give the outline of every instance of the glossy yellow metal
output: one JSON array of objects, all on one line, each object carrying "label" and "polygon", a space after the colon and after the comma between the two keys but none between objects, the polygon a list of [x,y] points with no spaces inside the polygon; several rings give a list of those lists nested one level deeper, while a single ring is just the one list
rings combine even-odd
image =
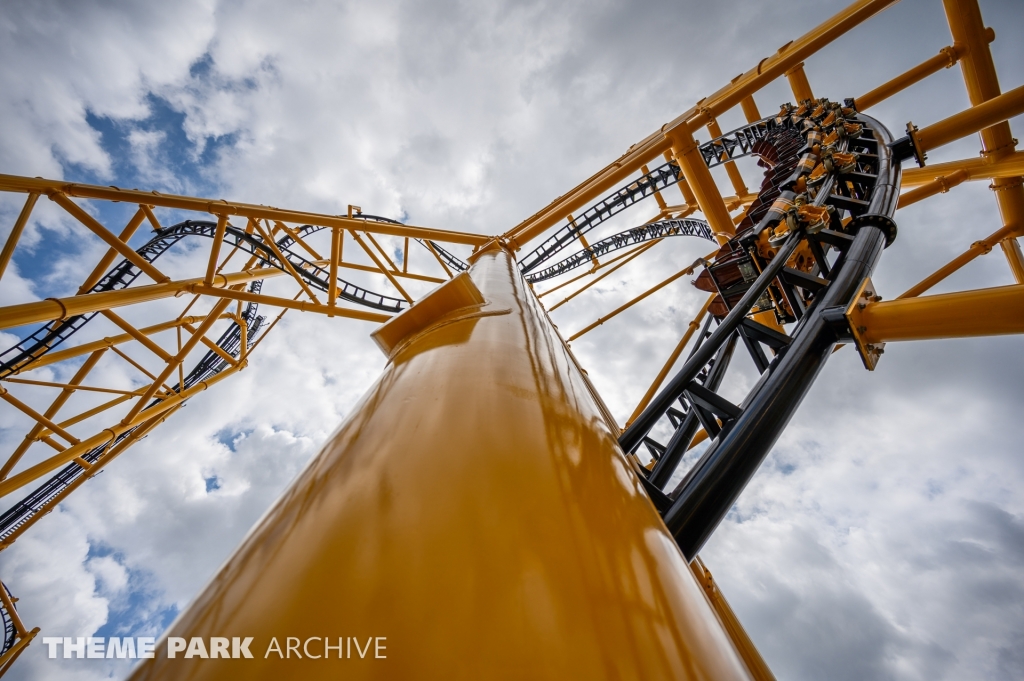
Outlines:
[{"label": "glossy yellow metal", "polygon": [[837,38],[886,8],[897,0],[860,0],[851,4],[797,40],[789,42],[772,55],[761,60],[757,65],[655,132],[631,147],[623,156],[506,233],[505,237],[522,246],[589,202],[611,189],[633,174],[643,165],[670,149],[670,144],[663,132],[687,123],[700,127],[734,107]]},{"label": "glossy yellow metal", "polygon": [[741,100],[740,104],[745,118],[748,123],[754,123],[762,118],[755,101],[752,96],[748,95]]},{"label": "glossy yellow metal", "polygon": [[995,245],[1007,239],[1014,239],[1024,233],[1024,228],[1014,225],[1002,228],[987,238],[974,242],[967,251],[954,259],[899,296],[899,299],[915,297],[926,291],[979,256],[989,253]]},{"label": "glossy yellow metal", "polygon": [[990,155],[930,165],[922,168],[912,167],[902,169],[901,185],[904,189],[921,186],[943,176],[948,177],[962,170],[968,174],[968,180],[982,180],[1000,178],[1017,178],[1024,174],[1024,152],[1019,151],[1000,156],[997,160]]},{"label": "glossy yellow metal", "polygon": [[[744,197],[750,193],[734,161],[728,161],[723,164],[737,197]],[[709,133],[713,139],[722,137],[723,133],[717,120],[712,120],[706,125]]]},{"label": "glossy yellow metal", "polygon": [[34,193],[30,193],[6,241],[2,250],[0,250],[0,277],[1,279],[11,258],[19,240],[22,232],[27,223],[39,195]]},{"label": "glossy yellow metal", "polygon": [[711,294],[697,314],[689,323],[684,334],[655,378],[651,385],[626,422],[625,426],[627,427],[642,413],[656,393],[693,335],[699,327],[718,293]]},{"label": "glossy yellow metal", "polygon": [[741,656],[756,681],[775,681],[775,677],[742,626],[724,595],[718,587],[710,571],[698,555],[690,564],[691,569],[704,589],[721,622],[729,633]]},{"label": "glossy yellow metal", "polygon": [[[505,251],[496,247],[476,255],[469,277],[488,302],[473,315],[421,329],[395,353],[380,380],[199,597],[168,630],[167,636],[252,636],[253,660],[168,659],[163,641],[157,644],[157,659],[141,661],[131,679],[437,679],[454,680],[751,679],[706,597],[645,494],[633,468],[617,445],[618,429]],[[263,657],[274,636],[282,645],[288,636],[304,641],[311,637],[386,638],[386,659],[320,659]],[[310,652],[323,653],[322,642],[313,642]]]},{"label": "glossy yellow metal", "polygon": [[482,245],[492,237],[481,235],[400,224],[373,222],[346,217],[275,208],[266,206],[195,197],[166,194],[44,179],[0,174],[0,191],[39,193],[59,192],[65,196],[142,204],[146,208],[153,206],[198,211],[257,219],[279,220],[284,222],[356,229],[403,237],[407,236],[470,245]]},{"label": "glossy yellow metal", "polygon": [[931,182],[918,187],[910,191],[902,193],[899,197],[897,208],[903,208],[940,193],[946,193],[952,188],[971,178],[969,171],[962,169],[954,171],[947,175],[937,177]]},{"label": "glossy yellow metal", "polygon": [[803,68],[804,64],[800,62],[789,70],[785,74],[795,98],[799,102],[815,99],[813,93]]},{"label": "glossy yellow metal", "polygon": [[685,124],[664,133],[670,142],[673,155],[679,164],[686,180],[696,199],[697,203],[711,227],[716,238],[720,244],[724,243],[735,234],[735,227],[721,194],[692,134]]},{"label": "glossy yellow metal", "polygon": [[[183,292],[194,292],[201,287],[204,292],[217,295],[227,295],[222,288],[203,286],[201,277],[194,279],[139,286],[115,291],[93,293],[63,298],[49,298],[45,300],[8,306],[0,308],[0,328],[11,328],[35,323],[57,320],[107,309],[172,297]],[[227,275],[216,275],[216,286],[225,287],[284,274],[281,270],[268,268],[244,271]]]},{"label": "glossy yellow metal", "polygon": [[947,338],[956,338],[1024,333],[1024,284],[871,303],[866,303],[860,311],[857,324],[864,329],[861,333],[866,343]]},{"label": "glossy yellow metal", "polygon": [[96,447],[115,440],[119,435],[134,427],[145,423],[179,406],[190,397],[225,379],[245,367],[244,362],[224,370],[184,391],[172,395],[132,415],[131,419],[124,421],[102,431],[17,474],[0,481],[0,498],[60,467]]},{"label": "glossy yellow metal", "polygon": [[[977,0],[942,0],[952,35],[955,41],[966,46],[966,52],[960,63],[970,101],[975,108],[1000,96],[1000,87],[989,45],[995,37],[994,30],[985,27]],[[995,178],[990,186],[995,194],[1004,226],[1024,226],[1024,187],[1020,176]],[[1017,141],[1012,135],[1008,121],[981,130],[984,157],[997,161],[1014,153]],[[1021,257],[1019,244],[1014,241],[1000,244],[1018,284],[1024,282],[1024,262]]]},{"label": "glossy yellow metal", "polygon": [[915,67],[855,99],[856,108],[860,111],[864,111],[944,68],[950,68],[956,64],[964,50],[962,46],[958,49],[955,45],[942,48],[938,54]]},{"label": "glossy yellow metal", "polygon": [[985,101],[948,118],[911,133],[919,147],[926,152],[995,125],[1024,112],[1024,86],[1020,86],[1006,93]]}]

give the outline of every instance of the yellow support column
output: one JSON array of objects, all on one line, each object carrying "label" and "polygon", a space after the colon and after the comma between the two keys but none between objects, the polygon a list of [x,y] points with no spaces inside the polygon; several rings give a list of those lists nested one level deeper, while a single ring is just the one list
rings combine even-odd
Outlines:
[{"label": "yellow support column", "polygon": [[735,233],[735,226],[719,190],[699,150],[697,142],[685,124],[664,133],[666,137],[671,143],[672,154],[679,164],[689,188],[692,192],[698,205],[709,223],[719,243],[725,244]]},{"label": "yellow support column", "polygon": [[790,69],[785,74],[789,82],[795,98],[798,102],[802,102],[806,100],[814,100],[813,93],[803,68],[804,64],[801,62]]},{"label": "yellow support column", "polygon": [[[976,107],[1000,95],[1000,88],[989,45],[995,38],[995,31],[984,26],[977,0],[943,0],[946,15],[954,41],[967,47],[960,63],[970,101]],[[991,186],[996,196],[1004,226],[1024,225],[1024,187],[1020,176],[994,179]],[[1016,144],[1007,121],[982,130],[983,156],[993,161],[997,161],[1014,153]],[[1001,245],[1017,283],[1024,283],[1024,260],[1021,256],[1019,244],[1015,242]]]},{"label": "yellow support column", "polygon": [[383,375],[352,414],[208,586],[166,633],[171,637],[251,637],[252,660],[168,658],[166,637],[157,644],[155,659],[143,660],[131,679],[414,679],[586,679],[747,679],[751,677],[616,441],[616,426],[515,267],[511,254],[496,245],[477,253],[471,270],[454,278],[373,334],[390,359]]}]

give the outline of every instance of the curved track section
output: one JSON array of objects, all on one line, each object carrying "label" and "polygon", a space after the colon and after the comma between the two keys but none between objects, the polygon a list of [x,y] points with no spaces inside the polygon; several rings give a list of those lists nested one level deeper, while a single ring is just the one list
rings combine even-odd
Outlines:
[{"label": "curved track section", "polygon": [[[45,324],[34,332],[0,354],[0,378],[16,373],[64,342],[94,317],[94,313],[71,317],[56,324]],[[179,241],[190,236],[214,237],[216,223],[208,221],[186,221],[161,230],[137,251],[147,262],[153,262]],[[329,284],[329,271],[294,252],[290,247],[295,241],[287,235],[274,243],[298,274],[311,286],[326,291]],[[258,237],[233,226],[227,226],[224,241],[244,252],[259,256],[261,265],[286,270],[271,248]],[[399,312],[403,309],[404,300],[375,293],[340,279],[338,296],[351,302],[390,312]],[[126,259],[112,268],[88,293],[95,293],[124,289],[131,285],[142,271]],[[305,225],[296,230],[301,237],[324,228]],[[365,215],[364,219],[376,221],[392,221]]]},{"label": "curved track section", "polygon": [[[64,321],[54,327],[44,326],[12,348],[0,355],[0,376],[10,375],[24,368],[37,358],[52,350],[86,324],[95,315],[82,315]],[[76,463],[70,463],[24,498],[0,515],[0,542],[7,538],[85,473],[85,469]],[[183,238],[194,235],[213,237],[217,223],[206,221],[187,221],[164,229],[137,251],[150,263]],[[309,285],[326,291],[329,279],[325,269],[298,255],[290,248],[296,241],[287,234],[275,243],[283,255]],[[248,253],[260,256],[262,264],[281,269],[283,265],[270,248],[257,237],[237,228],[228,226],[224,241]],[[339,297],[379,309],[396,312],[401,311],[403,300],[382,296],[345,282],[345,287],[339,287]],[[228,362],[211,349],[202,357],[184,379],[181,389],[188,389],[225,369]],[[94,288],[92,292],[115,290],[129,286],[141,272],[126,259],[113,268]],[[233,322],[216,342],[217,346],[232,357],[238,357],[242,346],[242,327]],[[248,329],[246,341],[248,348],[254,343],[265,319],[257,314],[258,305],[249,302],[242,313]],[[93,464],[106,452],[132,434],[133,430],[127,431],[111,442],[83,454],[82,459]],[[429,242],[435,252],[453,268],[464,270],[467,265],[434,242]],[[301,237],[320,231],[324,227],[305,225],[295,231]],[[371,215],[358,215],[362,220],[398,224],[395,220]],[[249,288],[250,293],[259,293],[263,281],[254,281]],[[417,239],[426,248],[430,248],[421,240]]]},{"label": "curved track section", "polygon": [[[85,473],[86,469],[73,461],[0,516],[0,541],[5,540],[21,526],[38,513],[41,508],[60,494]],[[222,371],[227,367],[227,361],[211,349],[199,361],[185,377],[180,389],[188,389]],[[215,344],[234,358],[240,356],[242,330],[238,322],[232,322]],[[249,302],[242,312],[248,329],[246,341],[248,348],[254,343],[265,319],[257,314],[258,305]],[[123,433],[113,440],[82,455],[83,459],[91,464],[96,462],[106,451],[116,446],[136,430],[134,428]],[[249,292],[258,293],[263,281],[254,281],[249,288]],[[178,391],[180,386],[174,385],[174,392]],[[160,401],[156,399],[151,405]]]},{"label": "curved track section", "polygon": [[[525,274],[531,272],[558,252],[606,220],[658,191],[678,183],[682,178],[681,170],[675,161],[670,161],[642,176],[628,185],[608,195],[582,212],[580,216],[563,227],[520,261],[520,271]],[[770,134],[781,129],[788,129],[795,125],[790,115],[766,118],[733,131],[699,146],[700,152],[709,169],[735,159],[757,153],[755,147]]]},{"label": "curved track section", "polygon": [[647,241],[675,236],[690,236],[702,238],[711,241],[715,241],[710,225],[703,220],[687,219],[669,219],[650,223],[618,233],[593,244],[588,248],[582,250],[543,270],[525,275],[527,282],[534,283],[550,279],[590,262],[594,259],[616,250]]},{"label": "curved track section", "polygon": [[[624,450],[634,452],[643,444],[657,461],[643,482],[688,560],[695,556],[768,454],[836,346],[854,338],[844,313],[855,303],[884,248],[897,236],[893,217],[898,196],[901,158],[892,153],[890,132],[871,117],[823,100],[781,114],[790,120],[792,131],[769,138],[758,152],[769,167],[759,203],[707,272],[707,279],[718,293],[721,310],[713,312],[685,364],[619,439]],[[762,376],[741,403],[735,405],[717,393],[737,346],[744,345]],[[672,492],[663,493],[701,426],[712,442]],[[789,336],[769,318],[796,323]],[[651,434],[655,428],[672,434],[664,445]],[[769,313],[755,321],[753,314]]]}]

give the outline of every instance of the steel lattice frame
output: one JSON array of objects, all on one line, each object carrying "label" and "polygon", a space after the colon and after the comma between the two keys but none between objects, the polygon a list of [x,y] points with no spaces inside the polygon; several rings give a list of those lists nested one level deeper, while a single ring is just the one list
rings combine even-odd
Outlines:
[{"label": "steel lattice frame", "polygon": [[[715,251],[573,335],[571,341],[702,265],[697,284],[711,295],[624,426],[620,442],[687,558],[693,559],[764,459],[837,343],[853,344],[872,370],[888,341],[1024,333],[1024,260],[1017,238],[1024,235],[1024,154],[1016,151],[1008,120],[1024,111],[1024,86],[1001,94],[988,45],[992,38],[975,0],[943,0],[954,42],[923,63],[842,105],[814,97],[802,61],[889,5],[893,0],[860,0],[759,64],[642,141],[613,163],[508,232],[492,237],[405,225],[350,209],[348,215],[332,216],[205,199],[0,175],[0,191],[28,194],[23,208],[0,254],[1,277],[40,196],[47,196],[109,247],[75,295],[0,308],[2,329],[41,325],[0,355],[1,398],[34,421],[22,444],[0,465],[0,494],[23,496],[0,517],[0,549],[7,547],[83,483],[179,409],[190,397],[237,373],[288,309],[381,323],[415,302],[400,282],[442,283],[468,266],[441,244],[480,247],[496,239],[515,251],[544,238],[519,260],[521,272],[533,286],[590,263],[590,270],[537,293],[540,298],[575,283],[580,285],[553,310],[654,248],[668,236],[695,236],[719,242]],[[970,180],[990,180],[1005,224],[892,301],[881,301],[868,278],[886,246],[896,238],[896,211]],[[895,135],[864,111],[914,84],[959,62],[972,106],[958,115]],[[924,296],[937,282],[999,246],[1013,283],[988,289]],[[153,263],[175,243],[192,235],[213,239],[205,271],[173,281]],[[762,378],[739,405],[716,393],[739,345],[749,352]],[[0,592],[4,637],[0,660],[2,674],[39,631],[25,628],[5,587]],[[653,195],[660,211],[646,223],[589,245],[584,236],[606,220]],[[176,317],[139,329],[113,311],[177,296],[187,301]],[[145,379],[134,391],[83,383],[99,362],[126,363]],[[73,200],[137,204],[134,215],[117,235]],[[980,131],[982,157],[927,166],[927,152]],[[785,76],[795,98],[776,115],[762,118],[752,97],[768,84]],[[750,193],[734,161],[744,155],[757,155],[769,168],[759,193]],[[378,294],[338,278],[343,268],[381,275],[396,295]],[[121,334],[73,346],[73,335],[94,318],[107,319]],[[713,442],[674,490],[664,489],[688,450],[707,438]],[[416,239],[445,277],[408,271],[409,240]],[[60,412],[71,397],[84,391],[110,394],[111,400],[71,416]],[[34,370],[60,362],[79,366],[69,383],[28,379]],[[30,405],[11,392],[19,383],[55,390],[49,404]],[[266,295],[260,285],[270,277],[283,277],[295,285],[294,297]],[[716,119],[739,105],[749,124],[724,135]],[[373,235],[404,238],[404,259],[399,267]],[[155,207],[189,213],[192,217],[165,229],[154,214]],[[145,221],[156,231],[153,239],[135,250],[127,242]],[[346,232],[373,265],[344,259]],[[734,193],[721,192],[708,170],[723,164]],[[754,649],[743,657],[760,678],[772,678]],[[31,467],[20,463],[31,446],[53,451]],[[684,203],[670,206],[661,193],[676,184]],[[542,269],[559,252],[578,241],[582,249]],[[673,435],[661,443],[651,433],[659,420]],[[330,244],[318,251],[312,235],[330,233]],[[256,306],[281,310],[268,325]],[[206,314],[188,314],[204,298],[213,303]],[[688,359],[669,377],[689,342],[694,341]],[[712,141],[699,145],[694,138],[705,127]],[[694,572],[711,584],[701,562]],[[83,423],[103,426],[83,433]],[[155,355],[160,369],[146,368]]]}]

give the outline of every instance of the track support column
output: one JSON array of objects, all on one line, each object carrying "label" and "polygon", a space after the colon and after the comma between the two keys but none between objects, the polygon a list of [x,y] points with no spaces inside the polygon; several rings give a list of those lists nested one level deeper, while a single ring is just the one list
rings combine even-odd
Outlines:
[{"label": "track support column", "polygon": [[[209,585],[166,633],[176,637],[251,636],[252,661],[168,658],[165,640],[135,671],[132,679],[337,679],[558,679],[747,679],[751,677],[617,442],[615,425],[504,248],[496,242],[474,255],[474,264],[373,334],[389,358],[382,377]],[[289,636],[323,655],[325,637],[332,647],[326,660],[265,654],[275,637],[282,650]],[[362,660],[346,639],[372,649]],[[385,657],[373,655],[381,638]]]}]

